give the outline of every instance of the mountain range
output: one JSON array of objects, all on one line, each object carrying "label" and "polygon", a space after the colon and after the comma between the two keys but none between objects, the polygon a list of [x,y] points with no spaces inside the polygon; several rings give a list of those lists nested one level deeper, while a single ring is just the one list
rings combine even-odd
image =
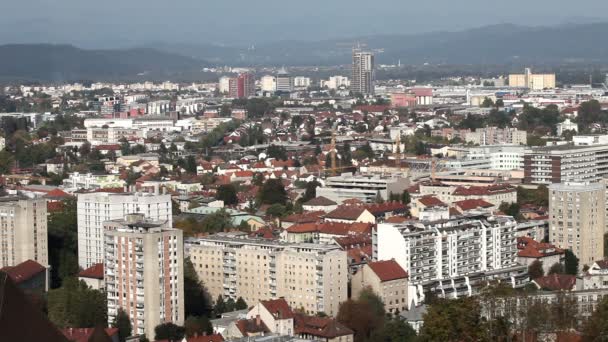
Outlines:
[{"label": "mountain range", "polygon": [[353,45],[359,44],[375,52],[377,64],[419,64],[518,65],[535,64],[554,65],[566,63],[595,64],[608,64],[608,45],[603,44],[608,28],[608,23],[589,23],[585,24],[568,24],[550,27],[531,27],[502,24],[455,32],[437,32],[407,35],[381,35],[319,41],[282,41],[246,46],[236,46],[200,43],[155,43],[129,49],[87,50],[68,45],[36,44],[22,44],[0,45],[0,80],[54,81],[103,80],[183,79],[186,74],[188,79],[196,79],[203,76],[201,71],[203,67],[215,65],[250,66],[319,66],[346,65],[350,63]]}]

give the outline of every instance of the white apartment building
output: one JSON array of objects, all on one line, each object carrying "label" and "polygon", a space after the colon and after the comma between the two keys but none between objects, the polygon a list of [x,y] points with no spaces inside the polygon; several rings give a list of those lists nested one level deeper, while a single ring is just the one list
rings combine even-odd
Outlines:
[{"label": "white apartment building", "polygon": [[325,181],[325,185],[316,189],[317,196],[322,196],[340,204],[345,200],[353,198],[361,200],[363,202],[371,203],[375,201],[378,196],[382,197],[385,201],[390,199],[390,194],[401,194],[407,187],[408,183],[406,179],[398,177],[390,177],[375,175],[370,176],[366,175],[360,175],[342,174],[344,175],[333,177],[328,177]]},{"label": "white apartment building", "polygon": [[603,260],[604,256],[604,241],[603,237],[606,230],[606,184],[601,183],[572,183],[550,184],[549,189],[549,241],[558,247],[571,250],[579,259],[581,265],[592,265],[594,261]]},{"label": "white apartment building", "polygon": [[172,223],[172,205],[170,195],[161,195],[149,193],[116,193],[97,192],[93,193],[78,194],[77,208],[78,222],[78,264],[85,269],[104,260],[103,241],[103,222],[112,220],[123,219],[127,214],[136,213],[142,213],[148,218],[156,220],[167,220],[170,227]]},{"label": "white apartment building", "polygon": [[515,128],[505,128],[503,129],[495,127],[478,128],[475,132],[470,132],[465,134],[465,142],[481,145],[511,144],[516,145],[527,145],[527,131],[521,131]]},{"label": "white apartment building", "polygon": [[231,77],[226,76],[222,76],[219,80],[219,83],[218,88],[220,93],[222,94],[226,94],[229,92],[230,86],[230,81]]},{"label": "white apartment building", "polygon": [[477,161],[482,167],[480,168],[488,168],[494,170],[523,170],[524,163],[524,152],[526,148],[525,146],[515,145],[485,145],[487,146],[469,147],[449,147],[446,152],[447,156],[457,157],[456,160]]},{"label": "white apartment building", "polygon": [[225,233],[197,239],[191,239],[186,242],[187,254],[190,258],[198,275],[204,282],[214,300],[220,295],[235,299],[240,296],[248,303],[256,303],[260,301],[284,297],[291,307],[301,308],[308,313],[324,312],[334,317],[338,312],[340,303],[347,299],[348,266],[346,252],[341,250],[338,245],[330,245],[303,243],[290,243],[270,240],[241,237],[234,234]]},{"label": "white apartment building", "polygon": [[126,138],[139,138],[143,137],[142,132],[139,130],[134,128],[130,128],[110,127],[106,128],[94,127],[88,127],[87,130],[87,140],[91,145],[110,144],[115,144],[119,143],[121,139]]},{"label": "white apartment building", "polygon": [[331,76],[327,81],[323,80],[320,85],[322,86],[320,87],[326,87],[329,89],[338,89],[342,87],[346,88],[350,87],[350,81],[348,77],[342,76]]},{"label": "white apartment building", "polygon": [[0,197],[0,268],[8,266],[14,266],[28,260],[33,260],[46,267],[48,264],[47,211],[46,200],[41,198],[30,199],[19,196],[8,196],[4,197]]},{"label": "white apartment building", "polygon": [[84,173],[74,172],[69,174],[67,178],[63,180],[63,188],[72,191],[83,189],[86,190],[91,190],[113,188],[123,188],[126,184],[125,180],[120,179],[119,175],[110,174],[104,175],[96,175],[89,173]]},{"label": "white apartment building", "polygon": [[150,339],[154,338],[154,328],[160,324],[170,322],[182,326],[185,319],[184,306],[183,231],[171,227],[170,220],[146,220],[143,214],[130,214],[121,219],[104,222],[104,260],[105,288],[107,292],[108,323],[113,322],[120,307],[129,315],[134,334],[144,334]]},{"label": "white apartment building", "polygon": [[608,135],[601,135],[597,134],[599,135],[576,135],[572,137],[572,141],[575,146],[581,146],[602,145],[607,145],[608,143]]},{"label": "white apartment building", "polygon": [[312,82],[311,78],[307,77],[300,76],[296,76],[295,78],[294,76],[294,86],[297,87],[305,88],[309,87],[312,83]]},{"label": "white apartment building", "polygon": [[491,216],[487,214],[472,214],[433,222],[413,221],[401,224],[381,223],[373,233],[373,260],[395,260],[409,274],[408,300],[413,301],[417,304],[424,300],[424,292],[430,291],[447,298],[473,295],[477,287],[493,279],[506,281],[513,286],[523,286],[527,280],[526,267],[517,264],[517,256],[516,221],[510,216]]}]

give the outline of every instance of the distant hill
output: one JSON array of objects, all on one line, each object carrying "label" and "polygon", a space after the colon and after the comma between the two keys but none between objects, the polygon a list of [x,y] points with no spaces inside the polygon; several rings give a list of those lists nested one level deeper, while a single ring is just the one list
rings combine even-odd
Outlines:
[{"label": "distant hill", "polygon": [[52,81],[56,82],[80,80],[121,80],[125,79],[134,80],[143,75],[153,75],[160,78],[169,76],[182,72],[196,72],[209,63],[198,59],[182,56],[168,52],[147,48],[140,48],[116,50],[86,50],[67,45],[35,44],[11,44],[9,45],[0,45],[0,80],[7,81],[17,81],[21,80],[34,81]]},{"label": "distant hill", "polygon": [[436,63],[459,64],[503,64],[585,62],[608,62],[608,45],[603,43],[608,32],[608,23],[587,23],[578,25],[568,24],[551,27],[529,27],[506,24],[496,25],[456,32],[437,32],[408,35],[382,35],[323,41],[285,41],[261,44],[250,47],[231,47],[207,45],[200,45],[197,49],[196,44],[185,45],[160,44],[157,48],[208,60],[213,59],[215,63],[237,65],[326,65],[349,64],[352,46],[358,42],[377,52],[377,63],[395,63],[399,60],[406,64]]}]

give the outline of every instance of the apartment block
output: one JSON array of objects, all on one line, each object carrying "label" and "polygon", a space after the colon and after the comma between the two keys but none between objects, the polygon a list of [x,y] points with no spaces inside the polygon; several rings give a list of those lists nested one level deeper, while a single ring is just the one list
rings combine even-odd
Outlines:
[{"label": "apartment block", "polygon": [[527,267],[517,264],[516,220],[508,216],[492,216],[488,214],[469,214],[438,221],[413,221],[399,224],[389,223],[379,224],[372,237],[373,253],[373,260],[395,260],[409,275],[408,295],[409,301],[417,304],[424,300],[425,292],[430,291],[443,297],[452,298],[474,294],[480,286],[491,280],[503,280],[514,286],[523,286],[527,280]]},{"label": "apartment block", "polygon": [[521,131],[515,128],[505,128],[503,129],[495,127],[486,127],[484,128],[480,128],[473,132],[467,133],[465,136],[465,141],[471,143],[481,145],[511,144],[516,145],[526,145],[527,141],[527,131]]},{"label": "apartment block", "polygon": [[569,145],[549,146],[526,149],[524,153],[524,182],[530,184],[543,184],[547,185],[555,183],[567,183],[572,182],[577,183],[594,182],[602,178],[608,177],[608,145],[579,146]]},{"label": "apartment block", "polygon": [[85,269],[97,263],[103,262],[103,222],[118,219],[123,219],[127,214],[136,213],[142,213],[148,218],[159,220],[167,220],[170,227],[172,223],[172,205],[170,195],[161,195],[149,193],[117,193],[95,192],[91,193],[79,194],[77,202],[78,228],[78,261],[80,266]]},{"label": "apartment block", "polygon": [[160,324],[170,322],[181,326],[184,322],[183,239],[182,230],[171,228],[170,221],[146,219],[143,214],[129,214],[123,219],[104,222],[104,248],[105,258],[104,262],[105,284],[107,293],[108,315],[108,323],[112,323],[121,307],[130,317],[134,334],[144,334],[150,339],[154,338],[154,328]]},{"label": "apartment block", "polygon": [[595,261],[604,259],[604,241],[603,237],[606,230],[606,186],[602,183],[563,183],[549,185],[549,241],[559,247],[571,250],[579,259],[580,265],[590,265]]},{"label": "apartment block", "polygon": [[358,50],[353,50],[352,77],[350,85],[352,93],[357,93],[365,95],[370,95],[374,94],[374,80],[375,76],[374,65],[374,55],[370,52],[366,52]]},{"label": "apartment block", "polygon": [[509,86],[512,87],[528,88],[534,90],[553,89],[556,85],[556,78],[555,74],[532,74],[531,70],[530,68],[526,68],[523,74],[509,74]]},{"label": "apartment block", "polygon": [[49,265],[48,258],[47,217],[47,207],[46,200],[41,198],[36,198],[32,199],[20,196],[7,196],[5,197],[0,197],[0,268],[11,266],[15,266],[28,260],[33,260],[46,267]]},{"label": "apartment block", "polygon": [[340,302],[347,300],[347,281],[348,273],[346,252],[340,250],[339,246],[304,243],[291,243],[253,238],[240,237],[230,233],[223,233],[203,238],[191,239],[186,242],[187,254],[191,260],[199,277],[204,280],[206,286],[214,299],[220,295],[236,299],[240,296],[248,303],[256,303],[260,301],[282,297],[293,307],[301,308],[308,313],[324,312],[334,317],[338,312]]},{"label": "apartment block", "polygon": [[394,260],[389,260],[385,261],[379,261],[367,263],[353,275],[351,283],[352,289],[352,298],[358,298],[362,291],[369,288],[382,299],[387,312],[394,314],[407,310],[409,306],[407,295],[408,285],[408,276],[404,269]]},{"label": "apartment block", "polygon": [[344,175],[333,177],[328,177],[325,181],[325,186],[317,188],[317,196],[322,196],[341,204],[345,200],[354,198],[367,203],[375,202],[378,196],[382,197],[385,201],[390,199],[390,194],[401,194],[407,187],[407,180],[399,177],[388,177],[373,175],[375,176],[343,174]]}]

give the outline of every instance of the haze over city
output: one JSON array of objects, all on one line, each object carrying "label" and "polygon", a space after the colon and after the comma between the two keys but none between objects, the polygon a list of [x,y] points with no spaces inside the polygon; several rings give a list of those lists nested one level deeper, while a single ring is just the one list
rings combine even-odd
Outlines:
[{"label": "haze over city", "polygon": [[245,0],[223,1],[192,0],[164,1],[132,0],[128,1],[114,0],[99,2],[72,0],[55,1],[43,0],[4,0],[0,17],[0,43],[69,43],[85,48],[105,48],[130,47],[155,42],[249,44],[281,40],[317,40],[388,34],[412,34],[437,31],[454,31],[495,24],[506,23],[530,26],[550,26],[567,23],[579,23],[608,20],[608,2],[595,0],[569,1],[536,0],[532,1],[519,0],[490,2],[482,0],[453,1],[449,0],[421,1],[382,0],[376,1],[350,0],[334,0],[284,1],[274,0],[252,1]]}]

